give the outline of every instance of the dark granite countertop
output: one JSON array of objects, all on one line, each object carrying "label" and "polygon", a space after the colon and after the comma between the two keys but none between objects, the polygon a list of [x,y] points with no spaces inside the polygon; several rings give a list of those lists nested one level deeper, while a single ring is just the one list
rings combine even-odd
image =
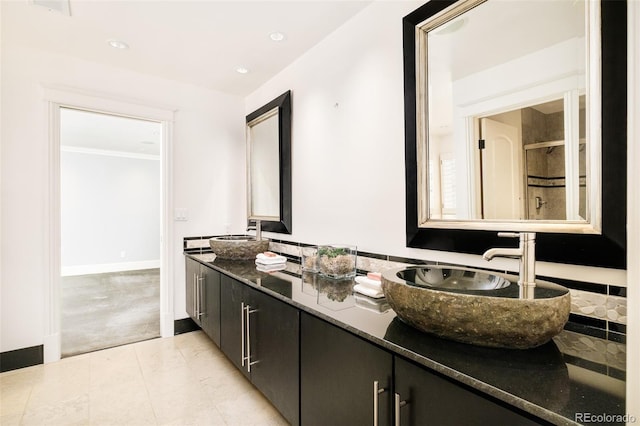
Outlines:
[{"label": "dark granite countertop", "polygon": [[[373,299],[353,293],[353,280],[330,280],[316,274],[300,273],[300,265],[289,261],[286,270],[268,274],[257,271],[253,261],[233,261],[216,259],[214,254],[185,254],[189,257],[243,282],[248,285],[351,332],[398,355],[427,367],[468,386],[554,424],[562,425],[591,424],[625,424],[621,420],[625,413],[625,378],[606,374],[608,367],[590,361],[582,363],[579,358],[560,350],[567,347],[564,341],[582,339],[581,335],[565,330],[548,343],[540,347],[527,350],[514,350],[479,347],[446,340],[420,332],[402,322],[389,307],[384,299]],[[593,346],[595,351],[607,351],[607,340]],[[595,357],[606,359],[606,352]]]}]

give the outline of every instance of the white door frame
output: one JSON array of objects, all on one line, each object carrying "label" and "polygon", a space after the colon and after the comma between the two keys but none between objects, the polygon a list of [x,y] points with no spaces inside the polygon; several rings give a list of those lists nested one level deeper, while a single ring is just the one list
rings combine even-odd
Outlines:
[{"label": "white door frame", "polygon": [[69,88],[43,87],[44,99],[47,105],[48,125],[48,171],[49,179],[46,204],[49,210],[45,212],[46,224],[47,257],[45,266],[48,272],[45,295],[44,336],[44,363],[56,361],[61,358],[61,229],[60,194],[60,107],[67,107],[158,122],[162,125],[161,166],[161,238],[160,313],[160,328],[162,337],[173,336],[174,326],[173,239],[173,226],[171,213],[173,209],[172,184],[172,132],[175,109],[148,105],[133,101],[118,99],[110,95],[89,93]]}]

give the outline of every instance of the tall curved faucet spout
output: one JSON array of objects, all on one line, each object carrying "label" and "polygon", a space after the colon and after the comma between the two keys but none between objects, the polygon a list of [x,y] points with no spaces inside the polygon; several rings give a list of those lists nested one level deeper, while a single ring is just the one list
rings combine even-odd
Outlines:
[{"label": "tall curved faucet spout", "polygon": [[502,257],[513,257],[518,258],[522,256],[522,250],[519,248],[492,248],[488,250],[483,254],[483,260],[491,261],[495,256]]},{"label": "tall curved faucet spout", "polygon": [[498,237],[510,237],[519,238],[519,244],[518,248],[492,248],[483,253],[483,258],[489,262],[495,257],[514,257],[519,259],[519,275],[520,297],[528,299],[534,298],[535,279],[535,244],[536,234],[528,232],[516,233],[505,233],[499,232]]}]

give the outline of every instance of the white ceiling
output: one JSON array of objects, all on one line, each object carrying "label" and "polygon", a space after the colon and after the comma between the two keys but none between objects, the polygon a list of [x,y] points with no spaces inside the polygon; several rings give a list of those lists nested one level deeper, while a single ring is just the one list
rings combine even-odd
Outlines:
[{"label": "white ceiling", "polygon": [[[585,37],[585,1],[573,0],[548,1],[544,0],[497,0],[483,3],[454,18],[431,31],[428,36],[428,54],[430,102],[440,108],[432,108],[429,113],[430,134],[450,135],[452,131],[453,115],[453,105],[452,86],[455,81],[487,69],[495,67],[571,39]],[[586,67],[586,59],[580,56],[575,68]]]},{"label": "white ceiling", "polygon": [[[33,4],[28,0],[2,0],[2,41],[47,50],[114,66],[185,82],[245,97],[368,5],[372,1],[328,0],[315,1],[299,0],[280,1],[156,0],[70,0],[71,17]],[[106,44],[108,39],[122,40],[131,47],[126,50],[115,49]],[[268,35],[276,31],[285,34],[285,41],[273,42]],[[250,70],[247,74],[240,74],[235,70],[239,65]]]},{"label": "white ceiling", "polygon": [[[585,2],[569,0],[546,1],[542,0],[501,0],[483,3],[451,21],[434,30],[429,36],[430,70],[445,71],[455,80],[540,50],[575,37],[585,37]],[[453,29],[455,23],[461,24],[457,30]]]}]

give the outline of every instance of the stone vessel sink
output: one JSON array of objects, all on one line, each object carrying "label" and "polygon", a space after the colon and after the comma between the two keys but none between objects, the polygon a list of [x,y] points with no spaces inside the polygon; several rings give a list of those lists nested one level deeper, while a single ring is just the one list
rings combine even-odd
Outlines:
[{"label": "stone vessel sink", "polygon": [[227,236],[221,236],[210,238],[209,242],[212,250],[218,259],[243,260],[254,259],[258,253],[268,251],[269,243],[269,239],[256,240],[255,236],[245,235],[231,235]]},{"label": "stone vessel sink", "polygon": [[400,319],[419,330],[452,340],[481,346],[520,349],[527,349],[542,345],[561,332],[568,319],[570,310],[570,297],[569,290],[554,283],[537,280],[534,299],[520,299],[517,277],[464,268],[433,266],[419,266],[387,270],[382,275],[382,287],[387,300]]}]

